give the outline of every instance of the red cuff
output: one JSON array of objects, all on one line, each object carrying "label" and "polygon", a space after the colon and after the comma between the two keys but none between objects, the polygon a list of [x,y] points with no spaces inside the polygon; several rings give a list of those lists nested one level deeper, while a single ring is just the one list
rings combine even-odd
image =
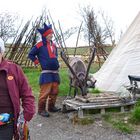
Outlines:
[{"label": "red cuff", "polygon": [[37,58],[34,62],[34,64],[38,64],[39,62],[39,60]]},{"label": "red cuff", "polygon": [[32,119],[34,114],[24,113],[24,117],[25,121],[29,121],[28,122]]}]

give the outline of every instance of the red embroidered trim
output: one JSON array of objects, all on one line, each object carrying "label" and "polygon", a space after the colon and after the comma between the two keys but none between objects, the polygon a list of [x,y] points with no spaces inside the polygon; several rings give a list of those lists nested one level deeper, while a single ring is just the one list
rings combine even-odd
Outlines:
[{"label": "red embroidered trim", "polygon": [[39,48],[44,45],[42,44],[44,43],[40,42],[36,44],[36,47]]},{"label": "red embroidered trim", "polygon": [[55,55],[56,47],[55,49],[54,44],[52,44],[52,47],[53,51],[52,53],[51,47],[49,42],[47,42],[48,53],[50,58],[56,58],[56,53]]}]

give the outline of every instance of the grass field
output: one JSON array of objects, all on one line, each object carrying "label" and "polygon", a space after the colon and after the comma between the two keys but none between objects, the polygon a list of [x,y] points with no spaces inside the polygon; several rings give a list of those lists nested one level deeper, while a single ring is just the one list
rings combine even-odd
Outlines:
[{"label": "grass field", "polygon": [[[40,70],[36,68],[36,69],[34,69],[28,68],[24,69],[24,71],[28,79],[29,83],[30,84],[35,95],[36,96],[38,96],[39,90],[39,84],[38,84],[39,82]],[[60,79],[61,81],[59,89],[60,90],[59,94],[60,93],[59,95],[62,96],[67,95],[67,94],[69,90],[69,84],[68,69],[66,68],[61,68],[60,71]],[[96,73],[94,72],[98,71],[99,67],[98,64],[92,64],[91,68],[90,69],[90,73]]]}]

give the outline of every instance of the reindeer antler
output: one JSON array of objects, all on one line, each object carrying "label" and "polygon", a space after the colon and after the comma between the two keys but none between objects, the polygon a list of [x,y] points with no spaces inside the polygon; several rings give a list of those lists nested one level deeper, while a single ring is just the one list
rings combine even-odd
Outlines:
[{"label": "reindeer antler", "polygon": [[85,82],[87,82],[89,72],[90,68],[91,65],[93,60],[94,60],[96,51],[96,48],[94,46],[94,50],[93,50],[91,58],[88,64],[85,78]]}]

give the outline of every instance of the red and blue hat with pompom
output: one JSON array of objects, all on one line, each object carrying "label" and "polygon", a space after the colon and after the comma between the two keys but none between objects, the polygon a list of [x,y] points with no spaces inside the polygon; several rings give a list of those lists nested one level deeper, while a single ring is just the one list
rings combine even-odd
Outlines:
[{"label": "red and blue hat with pompom", "polygon": [[37,29],[40,34],[44,37],[48,36],[50,34],[54,33],[52,28],[52,24],[47,25],[47,24],[44,23],[44,28]]}]

